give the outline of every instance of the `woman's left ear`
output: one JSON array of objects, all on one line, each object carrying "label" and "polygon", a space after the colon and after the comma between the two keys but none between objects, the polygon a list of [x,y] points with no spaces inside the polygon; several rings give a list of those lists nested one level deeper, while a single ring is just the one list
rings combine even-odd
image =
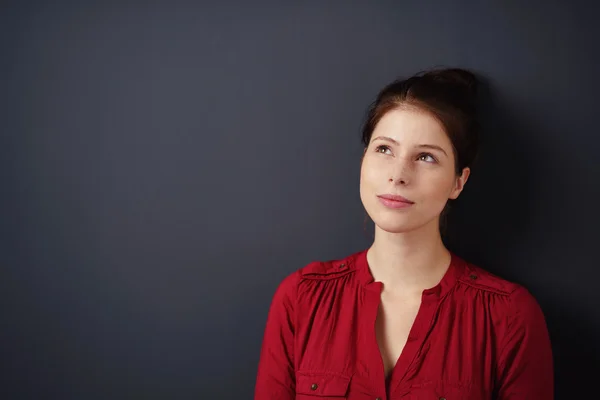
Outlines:
[{"label": "woman's left ear", "polygon": [[469,177],[470,173],[470,169],[469,167],[465,167],[462,171],[461,175],[457,177],[456,178],[455,186],[449,197],[451,199],[457,199],[464,188],[465,185]]}]

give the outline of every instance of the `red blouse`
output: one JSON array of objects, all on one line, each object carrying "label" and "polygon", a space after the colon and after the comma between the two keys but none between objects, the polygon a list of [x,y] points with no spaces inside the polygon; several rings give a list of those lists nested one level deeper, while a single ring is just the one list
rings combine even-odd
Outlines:
[{"label": "red blouse", "polygon": [[423,291],[421,305],[401,355],[387,381],[375,332],[375,323],[383,285],[372,278],[364,250],[341,260],[312,263],[286,277],[276,290],[269,312],[262,345],[255,389],[255,400],[319,399],[376,400],[416,399],[447,400],[549,400],[553,399],[553,361],[550,341],[544,316],[534,297],[522,286],[502,279],[465,261],[454,254],[448,270],[438,285]]}]

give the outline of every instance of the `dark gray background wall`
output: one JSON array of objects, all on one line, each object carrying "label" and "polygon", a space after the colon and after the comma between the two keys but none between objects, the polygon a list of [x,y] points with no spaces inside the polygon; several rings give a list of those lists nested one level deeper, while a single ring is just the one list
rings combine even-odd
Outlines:
[{"label": "dark gray background wall", "polygon": [[360,126],[365,110],[378,89],[389,80],[435,66],[471,67],[490,83],[481,162],[452,214],[448,243],[456,253],[502,276],[527,285],[545,310],[555,350],[557,399],[576,399],[597,394],[600,327],[598,277],[599,125],[596,99],[600,82],[597,40],[600,34],[592,2],[557,1],[531,2],[422,1],[404,2],[296,2],[258,3],[120,2],[7,2],[0,6],[0,258],[2,399],[251,399],[266,313],[275,287],[283,277],[312,260],[339,258],[371,244],[358,193]]}]

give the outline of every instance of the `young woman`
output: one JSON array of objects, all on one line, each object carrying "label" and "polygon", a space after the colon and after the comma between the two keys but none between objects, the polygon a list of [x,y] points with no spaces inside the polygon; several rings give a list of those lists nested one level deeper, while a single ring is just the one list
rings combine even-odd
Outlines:
[{"label": "young woman", "polygon": [[550,340],[543,313],[534,297],[522,286],[502,279],[460,258],[445,247],[440,234],[440,222],[449,201],[457,198],[466,184],[477,149],[478,126],[475,113],[476,76],[462,68],[431,71],[391,83],[380,92],[370,109],[363,131],[364,153],[361,166],[360,195],[365,209],[375,224],[375,238],[370,248],[337,260],[310,263],[284,279],[276,291],[269,312],[262,347],[255,390],[255,400],[322,399],[375,400],[417,399],[446,400],[553,400],[553,364]]}]

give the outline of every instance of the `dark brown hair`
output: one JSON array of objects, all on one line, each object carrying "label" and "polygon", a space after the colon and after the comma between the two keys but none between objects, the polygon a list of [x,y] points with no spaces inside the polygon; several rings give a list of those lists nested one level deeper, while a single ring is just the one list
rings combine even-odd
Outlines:
[{"label": "dark brown hair", "polygon": [[456,68],[430,70],[417,74],[407,79],[396,80],[383,88],[369,108],[366,120],[362,130],[362,141],[366,149],[370,142],[372,134],[378,122],[388,111],[406,106],[412,106],[428,112],[438,119],[444,128],[453,146],[456,174],[460,174],[464,168],[472,164],[476,156],[479,139],[479,126],[476,116],[476,100],[479,83],[475,75],[468,70]]},{"label": "dark brown hair", "polygon": [[[399,79],[385,86],[378,94],[375,101],[369,107],[366,120],[362,130],[362,141],[366,150],[370,142],[374,129],[382,117],[389,111],[404,107],[414,107],[428,112],[441,123],[452,144],[453,149],[456,175],[460,175],[465,167],[471,167],[476,158],[479,142],[479,124],[477,118],[477,102],[479,82],[476,76],[468,70],[457,68],[446,68],[421,72],[407,79]],[[442,225],[446,224],[445,219],[448,209],[448,204],[442,213]]]}]

